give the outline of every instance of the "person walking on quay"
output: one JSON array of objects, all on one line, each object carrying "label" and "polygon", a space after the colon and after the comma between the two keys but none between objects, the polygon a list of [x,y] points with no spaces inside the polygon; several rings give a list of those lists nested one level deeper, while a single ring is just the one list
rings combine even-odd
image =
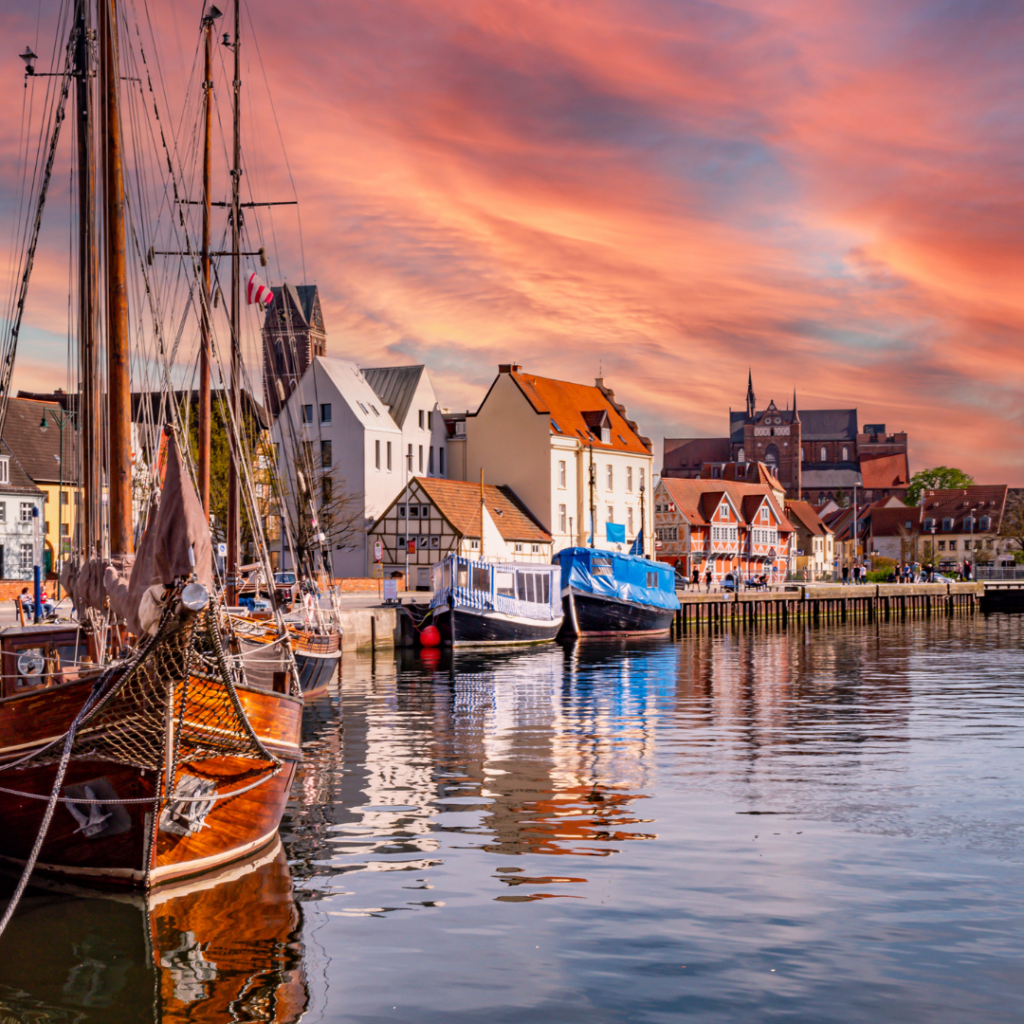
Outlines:
[{"label": "person walking on quay", "polygon": [[861,585],[865,585],[867,582],[867,574],[868,570],[866,564],[862,563],[860,567],[859,582]]},{"label": "person walking on quay", "polygon": [[849,576],[850,570],[849,565],[844,563],[842,570],[842,581],[844,585],[848,584],[849,580]]},{"label": "person walking on quay", "polygon": [[710,566],[706,570],[705,574],[706,592],[709,593],[710,591],[713,575]]},{"label": "person walking on quay", "polygon": [[972,580],[972,567],[970,561],[964,560],[964,579],[969,582]]},{"label": "person walking on quay", "polygon": [[695,591],[699,591],[700,580],[700,576],[699,569],[695,567],[692,574],[692,583]]}]

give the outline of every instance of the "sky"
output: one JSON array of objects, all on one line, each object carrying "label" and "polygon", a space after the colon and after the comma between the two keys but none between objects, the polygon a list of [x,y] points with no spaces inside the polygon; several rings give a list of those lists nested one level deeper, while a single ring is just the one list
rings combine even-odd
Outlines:
[{"label": "sky", "polygon": [[[959,466],[982,482],[1024,485],[1024,362],[1020,355],[1024,309],[1024,4],[978,0],[735,0],[731,3],[642,0],[315,0],[297,5],[255,0],[243,9],[244,27],[247,187],[258,200],[298,199],[300,205],[259,215],[271,257],[266,279],[319,285],[331,354],[371,365],[426,362],[443,405],[474,410],[501,363],[516,361],[533,374],[589,382],[601,373],[662,455],[662,437],[724,436],[730,407],[742,407],[749,366],[760,406],[789,401],[795,387],[800,408],[857,407],[860,421],[909,432],[911,471],[940,464]],[[36,269],[14,387],[50,387],[64,375],[68,266],[58,194]],[[8,235],[17,211],[22,46],[38,38],[50,54],[57,3],[4,0],[0,18],[8,46],[0,65],[12,101],[0,110],[0,222]],[[156,26],[148,59],[160,70],[181,147],[202,4],[147,2]],[[221,49],[215,61],[215,93],[227,97]],[[66,215],[70,180],[59,181]]]}]

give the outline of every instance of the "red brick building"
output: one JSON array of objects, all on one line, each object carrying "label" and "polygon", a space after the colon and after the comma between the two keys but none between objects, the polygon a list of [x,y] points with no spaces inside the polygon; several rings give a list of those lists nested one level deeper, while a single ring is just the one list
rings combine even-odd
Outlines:
[{"label": "red brick building", "polygon": [[264,366],[263,373],[265,404],[272,422],[276,420],[282,407],[316,356],[326,356],[326,335],[317,285],[290,285],[286,283],[273,289],[274,298],[267,311],[263,327]]},{"label": "red brick building", "polygon": [[856,409],[798,410],[795,391],[792,403],[781,410],[773,399],[763,410],[758,411],[751,377],[749,375],[745,409],[729,412],[729,437],[720,438],[665,438],[662,478],[691,479],[702,477],[705,466],[724,463],[764,462],[779,479],[789,498],[807,500],[814,504],[852,497],[854,487],[863,493],[865,502],[892,496],[903,498],[909,481],[906,432],[888,432],[883,424],[866,425],[861,432]]}]

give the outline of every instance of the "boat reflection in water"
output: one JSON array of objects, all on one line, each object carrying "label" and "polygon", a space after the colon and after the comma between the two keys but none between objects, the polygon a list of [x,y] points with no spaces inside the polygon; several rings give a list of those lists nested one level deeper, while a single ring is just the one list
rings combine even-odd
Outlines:
[{"label": "boat reflection in water", "polygon": [[25,897],[5,936],[3,968],[0,972],[0,1020],[119,1024],[123,1022],[218,1024],[227,1021],[275,1022],[282,1024],[299,1020],[309,1001],[300,937],[301,921],[285,856],[279,840],[262,855],[210,878],[202,878],[144,896],[83,897],[36,890]]}]

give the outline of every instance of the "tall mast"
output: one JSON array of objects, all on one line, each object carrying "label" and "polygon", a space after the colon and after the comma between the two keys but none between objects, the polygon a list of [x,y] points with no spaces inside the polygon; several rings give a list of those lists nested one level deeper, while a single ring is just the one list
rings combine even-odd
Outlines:
[{"label": "tall mast", "polygon": [[[233,148],[231,213],[232,239],[231,315],[230,431],[240,439],[238,411],[239,404],[240,336],[240,180],[240,0],[234,1]],[[237,604],[237,570],[239,558],[239,478],[237,461],[240,454],[233,443],[230,447],[230,459],[228,487],[227,560],[226,572],[227,602],[230,606]]]},{"label": "tall mast", "polygon": [[110,547],[111,557],[133,552],[132,509],[130,378],[125,237],[125,205],[123,181],[121,129],[119,113],[119,74],[116,0],[100,0],[101,83],[105,118],[105,180],[108,331],[108,409],[109,443],[108,454]]},{"label": "tall mast", "polygon": [[212,128],[212,36],[214,19],[220,14],[213,6],[203,19],[205,39],[204,94],[203,204],[202,217],[201,264],[203,292],[200,303],[201,319],[200,378],[198,420],[198,479],[200,500],[208,518],[210,511],[211,392],[210,387],[210,356],[211,340],[210,317],[210,287],[211,273],[210,250],[211,218],[211,150]]},{"label": "tall mast", "polygon": [[94,116],[92,98],[90,0],[78,0],[76,19],[77,35],[75,57],[77,131],[79,246],[78,284],[79,288],[80,403],[77,410],[78,424],[81,434],[81,465],[83,492],[77,546],[88,556],[99,551],[102,533],[100,517],[101,497],[100,466],[102,457],[99,370],[96,331],[97,253],[95,219]]}]

